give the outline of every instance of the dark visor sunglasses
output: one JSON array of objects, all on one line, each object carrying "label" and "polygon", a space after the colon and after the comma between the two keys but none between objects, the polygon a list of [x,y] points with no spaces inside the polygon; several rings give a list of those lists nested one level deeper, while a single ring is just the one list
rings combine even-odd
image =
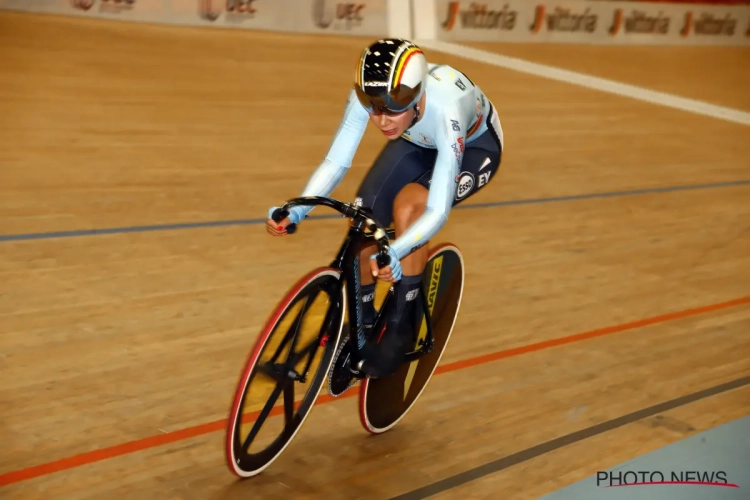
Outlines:
[{"label": "dark visor sunglasses", "polygon": [[400,113],[410,108],[413,102],[420,92],[422,84],[420,84],[415,88],[400,84],[390,92],[382,92],[383,87],[366,86],[366,91],[355,84],[354,86],[359,102],[369,113],[373,113],[376,109],[380,111],[387,111],[395,113]]}]

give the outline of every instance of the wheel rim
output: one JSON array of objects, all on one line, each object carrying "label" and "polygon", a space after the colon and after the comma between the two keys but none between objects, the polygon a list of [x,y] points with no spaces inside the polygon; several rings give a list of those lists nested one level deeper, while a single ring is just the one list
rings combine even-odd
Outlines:
[{"label": "wheel rim", "polygon": [[[240,382],[230,418],[228,458],[235,473],[243,477],[255,476],[279,456],[302,426],[318,396],[340,336],[345,305],[345,297],[341,290],[338,270],[324,270],[307,278],[300,287],[288,294],[277,313],[277,317],[264,331],[268,333],[260,339]],[[308,366],[306,381],[295,380],[296,376],[303,373]],[[305,395],[298,402],[294,396],[301,392]],[[324,326],[328,341],[322,343]],[[272,419],[277,415],[281,415],[282,419]]]},{"label": "wheel rim", "polygon": [[[435,330],[435,350],[416,361],[416,366],[410,362],[402,365],[396,373],[382,379],[367,379],[362,383],[360,391],[360,419],[364,428],[372,433],[382,433],[393,427],[406,415],[421,396],[432,377],[446,349],[453,331],[462,299],[464,285],[465,273],[462,254],[458,248],[452,245],[444,245],[434,250],[428,260],[428,270],[435,259],[443,255],[446,261],[452,260],[453,279],[447,285],[447,292],[442,299],[438,298],[433,314]],[[445,303],[455,300],[455,309],[449,311]],[[428,272],[426,279],[428,295],[430,293],[429,282],[430,277]],[[445,336],[442,345],[438,337]],[[393,400],[395,396],[399,401]]]}]

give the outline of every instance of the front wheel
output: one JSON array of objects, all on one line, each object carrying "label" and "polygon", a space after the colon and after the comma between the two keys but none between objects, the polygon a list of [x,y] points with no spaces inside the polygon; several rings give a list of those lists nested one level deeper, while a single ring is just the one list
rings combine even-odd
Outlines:
[{"label": "front wheel", "polygon": [[[227,424],[225,444],[227,462],[231,471],[241,477],[252,477],[268,467],[285,449],[299,430],[310,412],[324,382],[340,339],[346,305],[339,271],[332,268],[319,268],[301,279],[283,298],[262,330],[242,372],[235,394]],[[295,390],[302,392],[301,401],[295,401]],[[283,394],[282,405],[275,405]],[[272,419],[276,415],[283,415],[283,419]]]}]

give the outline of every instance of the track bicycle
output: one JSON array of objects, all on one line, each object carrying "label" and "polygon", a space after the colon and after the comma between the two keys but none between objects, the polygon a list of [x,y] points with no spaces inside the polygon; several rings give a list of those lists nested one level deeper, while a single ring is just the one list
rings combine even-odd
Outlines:
[{"label": "track bicycle", "polygon": [[[289,200],[271,215],[276,223],[287,217],[289,208],[299,205],[328,207],[351,219],[351,225],[335,258],[328,266],[316,268],[300,279],[282,298],[262,329],[247,359],[236,388],[229,415],[225,436],[226,459],[231,471],[242,478],[257,475],[277,459],[294,438],[309,415],[327,377],[329,394],[339,396],[360,380],[359,403],[360,422],[369,433],[378,434],[389,430],[405,416],[420,396],[434,373],[451,335],[461,302],[464,280],[463,256],[453,244],[442,244],[430,252],[424,273],[418,327],[413,330],[413,349],[404,354],[404,360],[395,372],[385,377],[369,378],[351,369],[377,346],[379,335],[367,334],[361,321],[360,272],[360,250],[366,245],[377,245],[377,262],[380,268],[390,265],[389,246],[396,233],[375,221],[369,208],[324,197],[301,197]],[[390,288],[378,310],[375,324],[371,331],[382,333],[395,305],[396,281]],[[264,426],[272,428],[268,435],[261,436]],[[296,232],[296,224],[286,228],[289,234]],[[297,401],[296,391],[303,394]]]}]

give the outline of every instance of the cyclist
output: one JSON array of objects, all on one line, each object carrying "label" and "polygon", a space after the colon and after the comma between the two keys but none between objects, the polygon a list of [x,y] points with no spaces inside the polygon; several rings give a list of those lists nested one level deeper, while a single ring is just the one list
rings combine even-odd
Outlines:
[{"label": "cyclist", "polygon": [[[494,106],[475,83],[457,69],[447,65],[429,64],[420,48],[409,40],[391,38],[377,41],[363,50],[357,66],[354,82],[341,122],[326,156],[312,175],[301,196],[328,196],[338,185],[348,170],[369,121],[389,139],[358,188],[356,203],[372,209],[375,220],[384,227],[393,223],[397,238],[390,246],[391,265],[379,270],[375,258],[376,246],[365,248],[360,256],[363,300],[362,322],[369,332],[376,317],[374,303],[375,279],[391,282],[399,281],[396,313],[386,326],[386,331],[412,327],[428,253],[426,244],[444,225],[453,206],[464,201],[489,183],[500,165],[503,148],[503,132]],[[393,372],[402,360],[399,356],[411,338],[409,334],[385,335],[378,356],[371,356],[352,371],[375,377]],[[267,231],[274,236],[285,236],[287,225],[300,223],[313,207],[296,206],[290,209],[290,216],[278,223],[270,218],[276,207],[269,209]]]}]

